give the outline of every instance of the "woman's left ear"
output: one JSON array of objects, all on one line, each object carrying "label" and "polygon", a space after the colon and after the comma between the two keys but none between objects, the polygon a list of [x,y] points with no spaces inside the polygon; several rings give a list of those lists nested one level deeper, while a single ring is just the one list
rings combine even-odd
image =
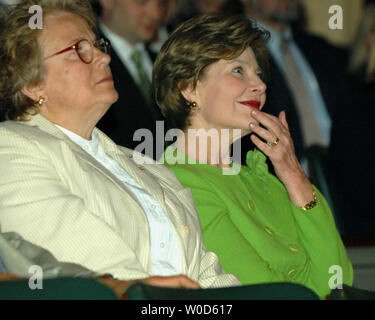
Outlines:
[{"label": "woman's left ear", "polygon": [[22,89],[22,93],[24,94],[32,100],[36,102],[39,101],[40,97],[43,96],[43,97],[45,96],[42,89],[42,86],[27,86],[29,87],[25,87]]},{"label": "woman's left ear", "polygon": [[193,87],[192,83],[187,83],[184,81],[180,81],[178,84],[178,88],[179,88],[181,93],[185,99],[187,101],[190,103],[196,101],[196,88],[193,88]]}]

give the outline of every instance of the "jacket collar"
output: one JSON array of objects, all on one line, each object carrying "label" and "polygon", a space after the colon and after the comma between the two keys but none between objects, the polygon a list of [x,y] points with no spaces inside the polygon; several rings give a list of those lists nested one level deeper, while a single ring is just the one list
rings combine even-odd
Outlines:
[{"label": "jacket collar", "polygon": [[[99,144],[107,154],[111,156],[115,160],[146,190],[157,198],[162,205],[165,205],[164,193],[159,183],[153,178],[145,172],[147,167],[156,164],[142,165],[137,165],[132,159],[132,150],[118,146],[107,136],[100,130],[94,127],[94,130],[98,136]],[[40,114],[33,116],[31,116],[29,121],[24,123],[30,126],[35,127],[67,143],[72,150],[82,159],[101,171],[123,189],[124,188],[123,183],[118,180],[114,175],[99,163],[79,146],[75,143],[67,136],[53,123]],[[134,196],[133,198],[137,201],[137,200]]]},{"label": "jacket collar", "polygon": [[[77,145],[73,142],[53,123],[40,114],[35,115],[30,117],[29,121],[25,122],[25,124],[35,127],[37,127],[41,130],[54,136],[60,139]],[[112,153],[112,152],[119,153],[120,151],[117,145],[108,137],[104,133],[95,127],[94,130],[98,136],[99,140],[99,143],[103,149],[107,152]]]}]

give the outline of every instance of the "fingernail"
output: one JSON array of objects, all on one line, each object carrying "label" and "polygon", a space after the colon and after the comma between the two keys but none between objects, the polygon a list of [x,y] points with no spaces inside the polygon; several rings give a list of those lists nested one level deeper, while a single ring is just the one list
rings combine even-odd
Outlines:
[{"label": "fingernail", "polygon": [[256,115],[257,113],[257,111],[253,110],[252,113],[252,115]]},{"label": "fingernail", "polygon": [[250,124],[250,128],[255,128],[255,124],[251,123]]}]

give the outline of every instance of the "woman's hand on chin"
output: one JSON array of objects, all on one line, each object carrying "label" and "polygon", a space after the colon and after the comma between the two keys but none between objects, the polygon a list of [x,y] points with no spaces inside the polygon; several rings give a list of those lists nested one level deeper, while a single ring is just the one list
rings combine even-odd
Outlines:
[{"label": "woman's hand on chin", "polygon": [[278,117],[259,111],[253,111],[251,116],[266,128],[264,128],[254,123],[250,123],[250,128],[255,134],[251,134],[251,140],[263,153],[269,157],[274,167],[276,175],[285,186],[293,203],[298,206],[303,206],[313,199],[313,189],[311,184],[304,172],[296,156],[286,117],[285,111],[281,111]]}]

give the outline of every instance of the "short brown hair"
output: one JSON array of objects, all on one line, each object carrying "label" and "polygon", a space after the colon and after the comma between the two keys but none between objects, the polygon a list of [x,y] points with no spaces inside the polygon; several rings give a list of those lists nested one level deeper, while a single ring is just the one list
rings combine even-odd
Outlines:
[{"label": "short brown hair", "polygon": [[29,19],[33,16],[29,12],[29,8],[34,5],[39,5],[43,11],[43,20],[52,15],[62,12],[69,12],[77,15],[83,18],[88,24],[91,29],[95,32],[96,22],[89,0],[22,0],[18,5],[10,6],[0,14],[0,120],[27,120],[27,115],[39,112],[34,102],[22,92],[23,87],[37,85],[43,82],[43,62],[42,51],[39,45],[38,40],[41,34],[42,30],[38,29],[31,29],[29,26]]},{"label": "short brown hair", "polygon": [[170,128],[178,128],[184,130],[188,124],[190,109],[187,102],[179,90],[189,87],[195,88],[198,81],[202,79],[206,67],[221,59],[231,60],[241,55],[246,48],[251,47],[263,72],[267,74],[268,66],[268,54],[266,43],[269,37],[269,32],[257,28],[254,21],[242,15],[208,14],[204,14],[192,18],[179,26],[170,36],[162,47],[155,62],[153,72],[153,82],[156,101],[166,119]]}]

